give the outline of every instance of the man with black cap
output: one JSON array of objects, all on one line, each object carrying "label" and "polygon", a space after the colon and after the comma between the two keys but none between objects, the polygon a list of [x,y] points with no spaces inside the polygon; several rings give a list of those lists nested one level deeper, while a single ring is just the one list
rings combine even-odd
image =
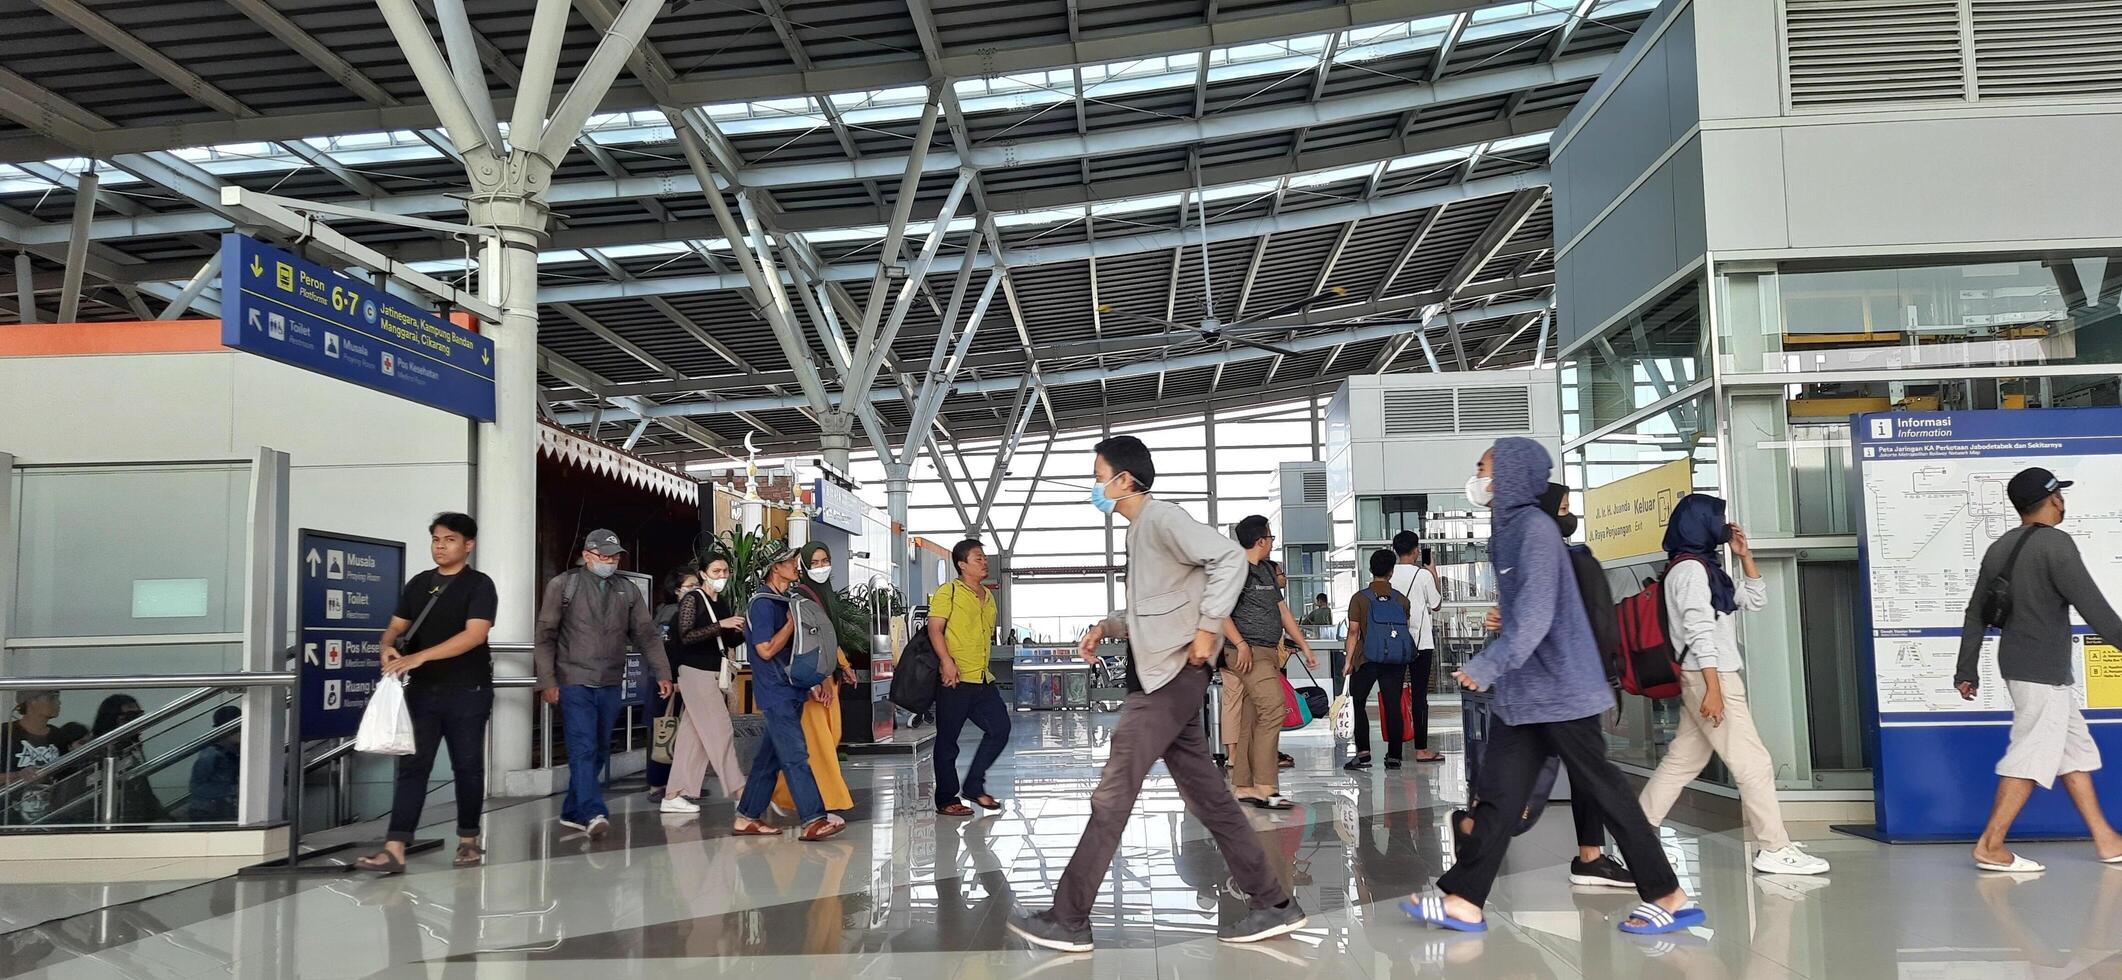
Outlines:
[{"label": "man with black cap", "polygon": [[2007,485],[2007,494],[2023,524],[2005,533],[1985,553],[1965,618],[1954,683],[1965,701],[1976,699],[1981,648],[1990,623],[2001,619],[1997,661],[2014,709],[2009,745],[1995,770],[2000,778],[1989,821],[1972,854],[1980,870],[2028,873],[2046,870],[2041,864],[2015,854],[2005,846],[2005,836],[2036,784],[2049,789],[2059,776],[2092,834],[2099,860],[2122,865],[2122,837],[2104,819],[2089,773],[2101,767],[2100,753],[2088,730],[2074,686],[2072,608],[2109,643],[2122,636],[2122,624],[2085,567],[2073,537],[2056,529],[2067,513],[2062,491],[2073,485],[2036,466],[2017,473]]},{"label": "man with black cap", "polygon": [[614,532],[600,528],[587,535],[579,566],[551,579],[543,591],[536,627],[534,661],[539,694],[547,703],[561,706],[569,768],[569,786],[560,817],[561,825],[598,839],[609,830],[608,809],[603,796],[602,776],[609,759],[610,734],[622,712],[621,687],[629,644],[641,652],[664,698],[670,697],[673,676],[647,601],[632,585],[612,580],[625,549]]}]

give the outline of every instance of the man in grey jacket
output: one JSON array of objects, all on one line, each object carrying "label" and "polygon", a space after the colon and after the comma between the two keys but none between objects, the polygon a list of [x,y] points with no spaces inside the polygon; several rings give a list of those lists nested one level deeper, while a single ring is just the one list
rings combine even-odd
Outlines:
[{"label": "man in grey jacket", "polygon": [[621,688],[629,644],[641,652],[664,698],[671,696],[672,674],[646,599],[629,583],[612,579],[624,549],[614,532],[600,528],[587,535],[580,566],[555,577],[545,586],[536,623],[534,662],[539,694],[547,703],[561,706],[570,773],[560,824],[599,838],[609,830],[608,809],[603,796],[602,775],[609,758],[610,736],[622,710]]},{"label": "man in grey jacket", "polygon": [[2007,495],[2022,519],[2022,526],[2002,534],[1985,553],[1966,613],[1954,683],[1964,700],[1975,700],[1979,687],[1978,667],[1987,627],[1983,601],[2000,575],[2006,578],[2011,603],[1997,648],[1997,662],[2014,710],[2009,745],[1994,770],[2000,777],[1990,818],[1972,853],[1980,870],[2025,873],[2042,872],[2045,866],[2009,851],[2004,838],[2037,784],[2049,789],[2059,777],[2091,832],[2099,860],[2122,865],[2122,838],[2104,818],[2090,774],[2103,764],[2079,705],[2071,613],[2074,607],[2094,631],[2109,642],[2122,635],[2122,623],[2085,567],[2072,536],[2057,529],[2067,514],[2063,491],[2072,485],[2042,467],[2021,470],[2007,485]]},{"label": "man in grey jacket", "polygon": [[1256,942],[1301,929],[1307,918],[1270,869],[1256,833],[1212,759],[1202,724],[1211,660],[1223,645],[1222,629],[1242,590],[1247,562],[1232,540],[1197,521],[1179,506],[1148,495],[1156,474],[1148,448],[1137,438],[1118,435],[1095,446],[1093,506],[1128,520],[1126,608],[1084,634],[1079,653],[1094,663],[1098,644],[1108,636],[1130,640],[1130,689],[1111,737],[1109,757],[1092,797],[1090,819],[1055,892],[1055,905],[1047,912],[1012,914],[1009,930],[1037,946],[1079,953],[1093,948],[1089,917],[1144,780],[1161,757],[1189,811],[1207,827],[1251,907],[1246,917],[1218,928],[1219,939],[1233,943]]}]

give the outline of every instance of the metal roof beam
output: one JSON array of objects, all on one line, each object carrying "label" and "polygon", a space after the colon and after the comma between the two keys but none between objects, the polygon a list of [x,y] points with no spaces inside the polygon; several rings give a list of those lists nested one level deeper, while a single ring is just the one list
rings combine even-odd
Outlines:
[{"label": "metal roof beam", "polygon": [[322,42],[281,13],[268,0],[226,0],[229,4],[285,44],[319,70],[353,94],[372,104],[380,106],[395,106],[402,103]]},{"label": "metal roof beam", "polygon": [[[1336,225],[1355,220],[1387,216],[1534,187],[1544,187],[1551,174],[1544,168],[1437,188],[1261,218],[1223,222],[1208,229],[1210,242],[1245,240],[1261,235]],[[1008,263],[1012,269],[1145,252],[1175,250],[1196,242],[1199,234],[1190,228],[1146,232],[1085,242],[1012,250]],[[668,295],[737,288],[745,284],[739,277],[709,274],[619,283],[558,286],[541,290],[542,300],[569,301],[655,295]],[[826,269],[827,280],[851,281],[871,278],[878,269],[877,263],[846,263]],[[957,256],[936,260],[927,272],[955,272],[963,259]],[[992,268],[996,261],[992,255],[976,258],[975,268]]]},{"label": "metal roof beam", "polygon": [[76,0],[31,0],[36,4],[89,37],[166,82],[197,102],[233,117],[251,117],[259,114],[234,97],[163,54],[154,46],[143,41]]},{"label": "metal roof beam", "polygon": [[[1108,370],[1094,367],[1042,373],[1048,388],[1091,382],[1104,375],[1115,379],[1150,376],[1165,370],[1179,371],[1274,356],[1272,352],[1237,347],[1229,351],[1217,350],[1125,365]],[[1404,335],[1413,326],[1404,322],[1352,325],[1340,330],[1297,338],[1284,345],[1287,350],[1298,353]],[[710,404],[665,405],[655,410],[656,415],[722,415],[735,410],[758,411],[791,408],[801,401],[787,396],[733,398]],[[1482,321],[1546,310],[1549,300],[1542,298],[1493,305],[1470,313]],[[1016,378],[1001,376],[962,382],[955,394],[971,396],[1012,389]],[[876,392],[876,401],[900,400],[904,393],[888,389]],[[562,416],[568,424],[580,424],[587,415]]]}]

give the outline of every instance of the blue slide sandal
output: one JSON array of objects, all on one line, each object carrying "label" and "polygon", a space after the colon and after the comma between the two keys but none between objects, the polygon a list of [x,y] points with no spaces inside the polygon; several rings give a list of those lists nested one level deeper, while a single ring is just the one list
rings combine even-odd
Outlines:
[{"label": "blue slide sandal", "polygon": [[1481,933],[1487,931],[1488,927],[1485,921],[1469,921],[1456,919],[1446,914],[1442,896],[1423,896],[1419,902],[1404,899],[1400,904],[1401,910],[1414,919],[1435,927],[1466,933]]},{"label": "blue slide sandal", "polygon": [[[1683,930],[1706,923],[1706,912],[1698,906],[1691,905],[1682,909],[1670,912],[1655,903],[1646,902],[1639,905],[1618,925],[1619,931],[1632,935],[1660,935]],[[1629,919],[1643,919],[1644,925],[1637,926],[1631,925]]]}]

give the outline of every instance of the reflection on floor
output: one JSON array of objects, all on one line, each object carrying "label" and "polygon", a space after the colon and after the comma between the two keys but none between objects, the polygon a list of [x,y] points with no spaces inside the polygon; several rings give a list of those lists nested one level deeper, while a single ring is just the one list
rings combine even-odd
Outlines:
[{"label": "reflection on floor", "polygon": [[2021,849],[2053,870],[2034,880],[1976,876],[1959,846],[1891,848],[1817,831],[1809,845],[1836,865],[1831,879],[1770,879],[1750,873],[1739,833],[1670,826],[1665,839],[1684,883],[1710,911],[1709,926],[1659,942],[1635,941],[1614,931],[1633,894],[1569,887],[1570,823],[1560,807],[1515,844],[1482,938],[1436,933],[1411,924],[1393,906],[1405,893],[1427,887],[1449,858],[1445,813],[1464,796],[1459,762],[1353,775],[1340,770],[1327,733],[1295,732],[1285,744],[1298,761],[1283,783],[1297,810],[1253,816],[1272,860],[1313,918],[1293,939],[1241,948],[1215,942],[1216,925],[1243,912],[1220,858],[1160,772],[1153,774],[1100,900],[1097,954],[1068,957],[1026,950],[1002,925],[1014,902],[1043,908],[1074,845],[1109,734],[1110,715],[1019,714],[1012,747],[990,784],[1008,803],[998,815],[963,821],[933,815],[926,764],[849,762],[857,805],[850,833],[828,844],[729,836],[730,803],[709,804],[698,818],[662,817],[638,792],[615,794],[614,834],[596,843],[557,826],[555,798],[489,813],[489,867],[452,872],[442,851],[420,856],[404,877],[288,881],[227,879],[0,936],[0,977],[354,977],[387,976],[883,978],[1120,977],[1714,977],[1912,978],[2122,976],[2122,871],[2088,861],[2088,844],[2030,844]]}]

